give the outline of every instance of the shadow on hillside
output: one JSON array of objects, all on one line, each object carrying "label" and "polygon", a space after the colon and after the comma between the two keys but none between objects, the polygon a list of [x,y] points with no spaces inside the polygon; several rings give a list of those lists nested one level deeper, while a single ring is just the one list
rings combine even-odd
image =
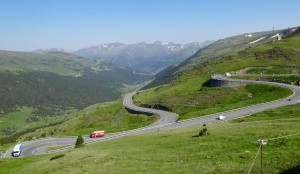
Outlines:
[{"label": "shadow on hillside", "polygon": [[294,167],[283,171],[278,174],[299,174],[300,172],[300,165],[298,165]]}]

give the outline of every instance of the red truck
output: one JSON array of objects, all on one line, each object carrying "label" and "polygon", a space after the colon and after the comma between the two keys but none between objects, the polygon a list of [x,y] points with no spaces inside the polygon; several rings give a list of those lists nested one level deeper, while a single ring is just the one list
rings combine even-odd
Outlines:
[{"label": "red truck", "polygon": [[90,138],[101,137],[103,137],[105,135],[105,131],[95,131],[90,134]]}]

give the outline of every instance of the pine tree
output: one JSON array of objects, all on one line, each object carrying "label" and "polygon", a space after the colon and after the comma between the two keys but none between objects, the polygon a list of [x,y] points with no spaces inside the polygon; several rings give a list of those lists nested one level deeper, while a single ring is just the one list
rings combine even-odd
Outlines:
[{"label": "pine tree", "polygon": [[207,136],[208,134],[206,126],[206,124],[204,124],[203,127],[204,128],[200,131],[198,136]]}]

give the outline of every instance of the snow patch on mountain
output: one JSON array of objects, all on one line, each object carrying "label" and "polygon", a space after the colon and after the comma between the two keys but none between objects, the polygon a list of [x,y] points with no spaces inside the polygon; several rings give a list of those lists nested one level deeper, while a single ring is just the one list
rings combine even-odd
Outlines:
[{"label": "snow patch on mountain", "polygon": [[260,41],[266,38],[266,36],[264,36],[258,39],[248,43],[248,44],[252,44]]}]

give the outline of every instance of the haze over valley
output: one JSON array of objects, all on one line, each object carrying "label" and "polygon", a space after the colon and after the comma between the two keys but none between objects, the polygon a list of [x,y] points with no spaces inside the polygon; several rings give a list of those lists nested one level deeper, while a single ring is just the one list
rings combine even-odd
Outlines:
[{"label": "haze over valley", "polygon": [[172,42],[167,42],[157,41],[151,44],[148,44],[144,42],[133,44],[126,45],[121,43],[113,43],[96,46],[80,49],[76,51],[72,52],[73,54],[94,60],[102,59],[112,63],[116,65],[129,67],[138,70],[144,71],[153,74],[155,74],[165,68],[175,63],[181,62],[191,56],[195,53],[201,48],[205,47],[214,41],[196,42],[185,44],[176,44]]}]

